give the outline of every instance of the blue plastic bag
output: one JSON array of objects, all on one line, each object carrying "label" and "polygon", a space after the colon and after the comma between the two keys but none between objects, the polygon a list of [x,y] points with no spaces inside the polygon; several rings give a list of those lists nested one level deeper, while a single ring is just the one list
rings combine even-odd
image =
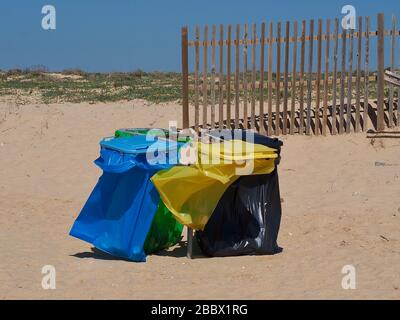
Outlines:
[{"label": "blue plastic bag", "polygon": [[[106,139],[101,142],[101,156],[94,162],[104,171],[70,231],[70,235],[93,244],[96,248],[115,256],[135,261],[146,261],[146,256],[143,246],[152,223],[159,201],[159,195],[150,179],[159,169],[166,169],[176,164],[177,158],[176,152],[177,142],[170,142],[167,147],[164,141],[146,141],[144,135],[126,138],[112,139]],[[150,148],[157,149],[156,156],[166,159],[165,163],[149,163],[146,157],[146,151]]]}]

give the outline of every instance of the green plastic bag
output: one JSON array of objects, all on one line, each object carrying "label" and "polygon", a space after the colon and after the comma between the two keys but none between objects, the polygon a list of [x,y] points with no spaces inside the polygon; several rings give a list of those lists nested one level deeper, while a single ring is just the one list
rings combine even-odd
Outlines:
[{"label": "green plastic bag", "polygon": [[158,136],[159,135],[164,136],[167,138],[169,134],[168,130],[163,129],[159,128],[149,129],[151,128],[127,128],[123,129],[119,129],[115,131],[115,137],[117,138],[128,137],[138,135],[147,135],[150,130],[153,130],[151,134],[154,136]]},{"label": "green plastic bag", "polygon": [[[181,240],[182,236],[183,225],[177,221],[170,211],[167,208],[161,199],[160,199],[155,216],[143,247],[147,255],[156,252],[174,245]],[[123,138],[138,135],[146,135],[150,129],[146,128],[132,128],[128,129],[119,129],[115,131],[115,138]],[[168,138],[168,130],[157,128],[157,131],[153,131],[155,135],[164,135]]]},{"label": "green plastic bag", "polygon": [[146,254],[150,254],[156,252],[174,245],[179,242],[182,238],[183,225],[177,221],[161,200],[160,201],[157,210],[150,229],[145,242],[144,247]]},{"label": "green plastic bag", "polygon": [[[136,135],[147,135],[150,130],[154,130],[151,133],[152,136],[158,136],[162,137],[169,138],[170,134],[168,130],[160,128],[156,128],[152,129],[148,128],[125,128],[123,129],[117,129],[115,132],[115,137],[117,138],[121,138],[128,137]],[[191,137],[185,136],[181,136],[177,137],[177,142],[187,142],[191,141]],[[174,135],[176,136],[177,134],[175,131]]]}]

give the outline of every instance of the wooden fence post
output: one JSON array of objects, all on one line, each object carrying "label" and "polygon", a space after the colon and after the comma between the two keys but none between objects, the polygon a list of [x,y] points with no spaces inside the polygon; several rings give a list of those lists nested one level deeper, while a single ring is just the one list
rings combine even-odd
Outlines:
[{"label": "wooden fence post", "polygon": [[259,123],[260,133],[265,134],[264,115],[264,63],[265,41],[265,23],[264,21],[261,25],[261,29],[260,48],[260,82],[259,80],[260,86],[259,107]]},{"label": "wooden fence post", "polygon": [[384,128],[384,14],[379,12],[378,17],[378,32],[377,37],[378,35],[377,52],[377,68],[378,72],[377,87],[377,130],[381,132]]},{"label": "wooden fence post", "polygon": [[296,76],[297,60],[297,56],[298,26],[298,22],[296,21],[295,20],[294,25],[293,41],[292,58],[292,86],[291,101],[290,122],[290,129],[289,131],[292,136],[294,134],[295,120],[295,114],[296,92]]},{"label": "wooden fence post", "polygon": [[200,34],[199,26],[196,26],[195,33],[196,40],[195,43],[195,59],[194,74],[195,94],[194,98],[195,114],[195,128],[196,132],[199,132],[199,94],[199,65],[200,54],[199,52]]},{"label": "wooden fence post", "polygon": [[315,135],[319,135],[320,133],[320,96],[321,94],[320,89],[321,75],[322,53],[322,19],[318,19],[317,48],[317,67],[316,88],[316,97],[315,114],[314,112],[315,120]]},{"label": "wooden fence post", "polygon": [[314,30],[314,20],[310,20],[310,24],[309,37],[310,38],[308,56],[309,54],[308,61],[308,73],[307,94],[307,107],[306,126],[306,134],[310,136],[311,126],[311,116],[312,94],[312,72],[313,52]]},{"label": "wooden fence post", "polygon": [[[189,94],[188,73],[189,75],[188,66],[188,29],[186,26],[182,28],[181,32],[182,36],[182,99],[183,115],[182,128],[189,128]],[[188,228],[187,231],[188,238],[187,257],[192,259],[192,251],[193,233],[192,229]]]},{"label": "wooden fence post", "polygon": [[189,128],[189,98],[188,69],[188,29],[186,26],[182,28],[181,32],[182,36],[182,103],[183,110],[182,128]]},{"label": "wooden fence post", "polygon": [[354,29],[350,29],[349,50],[349,54],[348,75],[348,90],[347,101],[346,108],[347,106],[346,117],[346,126],[345,131],[346,133],[350,133],[351,128],[351,124],[352,96],[352,85],[353,63],[353,58],[354,36]]},{"label": "wooden fence post", "polygon": [[337,18],[335,19],[334,34],[334,43],[333,64],[333,75],[332,96],[332,134],[336,136],[337,130],[337,115],[336,117],[337,109],[337,73],[338,51],[338,39],[339,23],[339,19]]},{"label": "wooden fence post", "polygon": [[205,25],[204,29],[203,42],[203,73],[202,78],[203,76],[202,93],[202,101],[203,105],[202,114],[202,127],[203,129],[207,129],[208,100],[208,75],[207,77],[208,69],[208,25]]},{"label": "wooden fence post", "polygon": [[215,106],[216,100],[215,102],[216,97],[215,92],[216,70],[216,26],[212,24],[212,40],[211,47],[212,45],[211,72],[211,128],[214,129],[215,127]]},{"label": "wooden fence post", "polygon": [[272,77],[273,49],[273,24],[274,23],[270,22],[269,27],[268,48],[268,135],[272,135],[273,134],[272,125],[273,121],[272,120],[272,96],[273,92],[272,83]]},{"label": "wooden fence post", "polygon": [[244,41],[243,52],[243,83],[244,87],[243,110],[243,128],[245,129],[249,129],[248,114],[248,87],[247,89],[248,83],[248,24],[244,24],[244,33],[243,37]]},{"label": "wooden fence post", "polygon": [[239,87],[240,83],[239,79],[240,75],[240,48],[239,44],[240,38],[240,26],[241,25],[237,24],[236,29],[235,51],[235,104],[235,113],[234,128],[237,129],[239,128],[239,123],[240,117],[239,113],[240,103],[240,96]]},{"label": "wooden fence post", "polygon": [[300,60],[300,99],[299,103],[300,107],[299,114],[299,134],[303,136],[304,130],[304,81],[305,81],[304,77],[304,73],[305,51],[305,46],[306,26],[306,22],[304,19],[302,22],[301,49]]},{"label": "wooden fence post", "polygon": [[232,126],[231,121],[231,46],[232,26],[228,24],[227,37],[227,64],[226,85],[226,89],[227,95],[226,93],[227,99],[227,120],[226,118],[227,129],[231,129]]},{"label": "wooden fence post", "polygon": [[324,87],[324,95],[323,106],[322,135],[326,135],[327,128],[327,124],[328,102],[329,89],[328,85],[329,75],[330,51],[330,20],[329,18],[326,22],[326,34],[325,41],[326,39],[325,56],[325,66]]},{"label": "wooden fence post", "polygon": [[342,51],[341,68],[340,89],[340,100],[339,121],[339,134],[343,134],[344,122],[344,108],[345,90],[346,68],[346,55],[347,31],[346,29],[342,29]]},{"label": "wooden fence post", "polygon": [[256,44],[257,40],[256,29],[256,24],[253,24],[252,29],[253,34],[252,43],[252,52],[251,59],[252,65],[251,86],[251,127],[254,131],[256,129],[255,120],[255,108],[256,76]]},{"label": "wooden fence post", "polygon": [[284,40],[285,44],[284,59],[284,82],[283,105],[282,132],[285,136],[287,133],[287,126],[288,104],[288,92],[289,70],[289,51],[290,43],[289,45],[290,31],[290,22],[286,20],[285,36]]},{"label": "wooden fence post", "polygon": [[365,82],[364,84],[365,88],[364,96],[363,117],[363,131],[366,132],[368,128],[368,124],[369,98],[369,44],[370,46],[369,36],[370,18],[368,15],[365,19],[365,35],[366,33],[365,40],[365,68],[364,72]]},{"label": "wooden fence post", "polygon": [[224,43],[224,29],[222,23],[220,26],[220,30],[219,51],[219,82],[218,86],[219,90],[219,129],[223,129],[224,125],[224,114],[223,110],[224,98],[223,86],[224,80],[224,65],[223,60],[224,52],[223,47],[224,49],[223,41]]},{"label": "wooden fence post", "polygon": [[358,34],[357,43],[358,47],[357,54],[357,64],[356,85],[356,105],[355,126],[355,132],[359,132],[360,128],[360,106],[361,78],[361,68],[362,46],[362,26],[363,20],[361,16],[360,16],[358,20]]},{"label": "wooden fence post", "polygon": [[187,258],[192,259],[193,255],[193,230],[191,228],[187,227]]},{"label": "wooden fence post", "polygon": [[[395,57],[396,37],[396,24],[395,15],[392,15],[392,21],[391,40],[390,67],[390,72],[395,72]],[[390,87],[389,106],[389,127],[392,127],[394,123],[394,110],[393,106],[394,94],[394,87],[391,83]]]},{"label": "wooden fence post", "polygon": [[281,40],[280,42],[281,34],[281,22],[277,22],[276,40],[276,83],[275,87],[276,95],[275,128],[275,135],[279,137],[280,131],[280,81],[281,75],[280,71],[281,51]]}]

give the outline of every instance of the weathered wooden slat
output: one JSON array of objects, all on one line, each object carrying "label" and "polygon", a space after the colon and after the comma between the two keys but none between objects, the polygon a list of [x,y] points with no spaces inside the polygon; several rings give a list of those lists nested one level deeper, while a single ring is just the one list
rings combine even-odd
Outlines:
[{"label": "weathered wooden slat", "polygon": [[272,58],[273,48],[272,40],[273,36],[273,26],[272,22],[270,22],[269,27],[268,48],[268,134],[270,137],[273,133],[272,122],[272,96],[273,92],[272,87],[273,87],[272,80],[272,70],[273,56]]},{"label": "weathered wooden slat", "polygon": [[[359,132],[360,130],[360,102],[361,80],[361,68],[362,46],[362,37],[358,36],[357,40],[358,45],[357,56],[357,71],[356,78],[357,76],[356,85],[356,105],[355,124],[355,132]],[[358,26],[359,32],[362,32],[363,25],[362,24],[363,20],[361,16],[358,19]]]},{"label": "weathered wooden slat", "polygon": [[341,75],[341,82],[340,97],[340,101],[339,122],[339,134],[342,134],[344,130],[344,111],[345,89],[345,83],[346,75],[345,77],[346,69],[346,32],[347,34],[346,29],[343,29],[342,34],[342,57],[341,64],[342,62]]},{"label": "weathered wooden slat", "polygon": [[290,22],[288,21],[286,22],[285,35],[285,49],[284,58],[285,56],[284,65],[284,80],[283,107],[283,112],[282,121],[283,125],[282,128],[282,132],[285,136],[287,133],[287,127],[288,97],[288,88],[289,56],[289,42],[290,26]]},{"label": "weathered wooden slat", "polygon": [[224,36],[224,28],[222,24],[220,26],[220,30],[219,51],[219,80],[218,84],[219,94],[219,129],[223,129],[224,127],[224,114],[223,110],[224,100],[224,94],[223,90],[224,80],[224,64],[223,60],[224,52],[223,42]]},{"label": "weathered wooden slat", "polygon": [[[324,94],[323,111],[322,135],[326,135],[327,131],[327,124],[328,102],[328,98],[329,92],[328,84],[329,74],[329,70],[330,44],[330,40],[326,40],[325,49],[325,64],[324,85]],[[330,39],[330,22],[329,18],[326,22],[326,31],[327,39]]]},{"label": "weathered wooden slat", "polygon": [[231,127],[231,44],[232,30],[232,26],[228,24],[227,37],[227,69],[226,80],[227,90],[226,94],[227,98],[227,107],[226,105],[227,111],[227,115],[226,120],[227,128],[230,129]]},{"label": "weathered wooden slat", "polygon": [[370,44],[369,37],[370,17],[366,17],[365,20],[366,37],[365,38],[365,56],[364,77],[365,75],[364,82],[364,93],[363,114],[363,130],[365,133],[368,128],[368,122],[369,100],[369,50],[369,46]]},{"label": "weathered wooden slat", "polygon": [[295,122],[295,113],[296,91],[296,84],[295,86],[296,80],[297,58],[297,44],[298,26],[298,22],[296,21],[294,22],[293,37],[296,41],[293,42],[292,55],[292,84],[291,101],[290,122],[290,126],[289,131],[292,136],[294,134]]},{"label": "weathered wooden slat", "polygon": [[200,85],[199,82],[199,65],[200,55],[199,51],[200,31],[199,26],[196,26],[195,33],[196,38],[195,55],[195,62],[194,77],[195,93],[194,97],[195,113],[195,129],[197,133],[199,130],[199,113],[200,115],[199,106]]},{"label": "weathered wooden slat", "polygon": [[[311,119],[312,97],[312,73],[313,51],[313,41],[315,40],[311,40],[309,41],[308,60],[308,70],[307,101],[307,113],[306,130],[306,134],[310,136],[311,126]],[[310,20],[310,28],[309,32],[310,34],[310,39],[314,39],[313,33],[314,33],[314,20]]]},{"label": "weathered wooden slat", "polygon": [[393,78],[397,80],[400,80],[400,75],[394,72],[387,70],[385,70],[385,76],[387,76],[391,78]]},{"label": "weathered wooden slat", "polygon": [[214,24],[212,27],[212,50],[211,54],[212,58],[211,75],[211,128],[215,128],[215,90],[216,70],[216,27]]},{"label": "weathered wooden slat", "polygon": [[261,25],[261,33],[260,54],[260,86],[259,95],[260,93],[259,100],[259,111],[260,109],[259,118],[259,123],[260,133],[265,133],[264,118],[264,66],[265,44],[265,25],[264,21]]},{"label": "weathered wooden slat", "polygon": [[[395,36],[396,30],[396,22],[395,15],[392,15],[392,27],[391,44],[390,65],[390,69],[393,73],[395,70],[395,56],[396,38],[396,34]],[[393,115],[394,107],[393,109],[394,99],[394,87],[391,83],[390,87],[389,98],[389,127],[392,127],[394,123]]]},{"label": "weathered wooden slat", "polygon": [[182,66],[182,124],[183,128],[189,128],[189,80],[188,82],[189,77],[188,54],[188,29],[186,26],[181,28],[181,32]]},{"label": "weathered wooden slat", "polygon": [[[400,87],[398,87],[397,90],[397,108],[396,125],[399,126],[400,126]],[[399,31],[398,29],[397,34],[400,35],[400,30]],[[400,60],[400,53],[398,56],[398,60]],[[397,64],[397,67],[399,67],[399,64]],[[398,39],[395,40],[398,41]]]},{"label": "weathered wooden slat", "polygon": [[[366,37],[367,35],[370,37],[374,37],[378,35],[378,31],[361,32],[362,37]],[[285,43],[285,37],[273,37],[273,43],[278,42]],[[256,44],[260,44],[260,40],[258,37],[255,42],[251,39],[247,39],[247,44],[250,45],[254,43]],[[206,42],[202,41],[200,44],[200,46],[206,45],[210,47],[211,45],[211,41]],[[384,30],[384,36],[388,36],[392,34],[392,30]],[[195,47],[195,41],[189,41],[188,44],[189,47]],[[242,45],[245,43],[245,39],[240,39],[239,44]],[[224,46],[228,46],[228,39],[222,42]],[[327,39],[327,35],[322,33],[322,39],[325,40]],[[343,38],[343,34],[339,34],[337,39],[341,40]],[[318,40],[317,34],[312,37],[315,42]],[[305,41],[310,41],[311,37],[309,36],[305,36]],[[289,37],[289,42],[291,43],[295,41],[293,37]],[[358,38],[359,32],[355,31],[353,35]],[[346,38],[349,39],[350,37],[350,33],[346,33]],[[400,30],[396,31],[396,35],[400,35]],[[334,40],[333,35],[331,35],[329,40]],[[301,39],[297,39],[297,42],[301,42]],[[268,40],[267,38],[263,41],[267,42]]]},{"label": "weathered wooden slat", "polygon": [[333,64],[333,75],[332,96],[332,133],[334,136],[337,132],[337,119],[336,115],[337,111],[337,65],[338,57],[337,59],[338,53],[338,37],[339,23],[339,19],[335,18],[334,33],[334,43]]},{"label": "weathered wooden slat", "polygon": [[244,37],[245,43],[243,47],[243,83],[244,87],[243,108],[243,126],[244,130],[249,128],[248,115],[248,92],[247,88],[248,84],[248,47],[247,43],[248,33],[248,26],[246,23],[244,26]]},{"label": "weathered wooden slat", "polygon": [[[281,97],[280,88],[280,80],[281,76],[280,72],[281,56],[281,43],[277,41],[276,48],[276,82],[275,86],[276,90],[276,102],[275,123],[275,135],[279,136],[280,132],[280,95]],[[281,22],[277,22],[277,37],[280,38],[281,36]]]},{"label": "weathered wooden slat", "polygon": [[304,76],[305,48],[305,44],[306,26],[306,22],[304,19],[302,22],[301,49],[300,58],[300,89],[299,114],[299,123],[300,121],[299,128],[299,133],[301,136],[304,132]]},{"label": "weathered wooden slat", "polygon": [[354,30],[352,29],[350,30],[349,49],[349,55],[348,76],[348,87],[347,102],[346,123],[346,133],[350,133],[351,127],[351,121],[352,93],[352,81],[351,81],[353,70],[353,57],[354,37]]},{"label": "weathered wooden slat", "polygon": [[[204,45],[206,46],[203,46],[203,92],[202,96],[203,102],[203,114],[202,112],[203,118],[203,123],[202,127],[204,130],[207,126],[207,117],[208,97],[207,82],[208,62],[208,46]],[[204,28],[204,41],[207,41],[208,37],[208,28],[207,24]]]},{"label": "weathered wooden slat", "polygon": [[400,87],[400,79],[392,77],[387,74],[387,72],[385,72],[385,76],[384,80],[390,84],[395,86]]},{"label": "weathered wooden slat", "polygon": [[377,67],[378,71],[377,72],[378,77],[377,88],[377,130],[380,131],[384,130],[384,14],[379,12],[378,17],[378,30],[377,53],[377,62],[378,60]]},{"label": "weathered wooden slat", "polygon": [[[400,87],[398,87],[397,90],[397,117],[396,125],[399,126],[400,126]],[[399,56],[397,63],[397,67],[399,67],[400,59],[400,54],[398,54],[398,58]],[[400,30],[398,30],[397,33],[398,36],[400,36]],[[395,40],[398,41],[398,39]]]},{"label": "weathered wooden slat", "polygon": [[320,84],[321,80],[322,50],[322,21],[320,18],[318,21],[318,32],[317,59],[317,79],[316,94],[315,115],[315,135],[319,135],[320,133]]},{"label": "weathered wooden slat", "polygon": [[[372,82],[376,82],[377,80],[377,76],[373,75],[369,75],[369,81]],[[332,76],[331,75],[328,79],[328,85],[333,85],[334,81]],[[357,76],[352,76],[351,81],[353,82],[352,83],[356,84],[357,80]],[[259,80],[255,82],[255,87],[256,89],[260,88]],[[239,89],[242,90],[245,88],[242,82],[239,85]],[[345,78],[345,83],[348,83],[349,79],[348,75],[346,73]],[[293,84],[290,80],[288,83],[288,88],[291,89]],[[313,85],[311,86],[316,86],[317,82],[316,80],[312,80],[311,84]],[[321,78],[320,82],[320,86],[323,86],[325,80]],[[188,86],[190,89],[194,91],[195,87],[193,84]],[[275,82],[273,81],[272,85],[273,89],[276,89],[276,80]],[[300,81],[296,81],[295,86],[299,87],[300,85]],[[336,83],[340,85],[340,82],[341,84],[340,78],[337,78]],[[248,83],[247,88],[247,89],[251,89],[251,83]],[[282,88],[284,83],[283,81],[280,81],[280,87]],[[365,77],[360,77],[361,82],[365,81]],[[210,90],[211,86],[209,82],[207,85],[208,90]],[[225,90],[227,85],[223,85],[223,89]]]},{"label": "weathered wooden slat", "polygon": [[256,79],[256,29],[256,24],[253,24],[252,31],[253,31],[253,35],[252,56],[252,80],[251,85],[252,83],[251,90],[251,128],[255,130],[255,103],[256,97],[255,99],[256,89],[256,85],[255,87]]},{"label": "weathered wooden slat", "polygon": [[397,74],[388,70],[386,70],[385,73],[385,79],[384,77],[385,82],[390,83],[388,84],[393,84],[395,87],[400,88],[400,75]]},{"label": "weathered wooden slat", "polygon": [[240,98],[239,86],[240,68],[240,51],[239,46],[240,32],[240,26],[241,25],[237,24],[236,29],[235,53],[235,113],[234,128],[239,128],[239,122],[240,118],[239,114]]}]

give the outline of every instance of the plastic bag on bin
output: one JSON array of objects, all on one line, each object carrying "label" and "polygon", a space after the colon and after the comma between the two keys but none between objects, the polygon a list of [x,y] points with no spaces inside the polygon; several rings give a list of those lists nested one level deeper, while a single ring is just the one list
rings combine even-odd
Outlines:
[{"label": "plastic bag on bin", "polygon": [[240,140],[252,143],[257,144],[263,145],[271,148],[276,149],[277,153],[280,154],[280,149],[283,144],[284,143],[277,138],[273,138],[263,135],[257,133],[252,131],[247,130],[235,129],[229,130],[231,129],[213,129],[208,131],[208,136],[212,137],[225,140],[240,139]]},{"label": "plastic bag on bin", "polygon": [[[178,222],[160,199],[158,204],[156,213],[152,222],[151,227],[147,235],[144,245],[145,254],[150,254],[156,252],[174,245],[182,238],[183,225]],[[140,135],[149,136],[154,138],[159,137],[164,138],[169,136],[169,131],[161,128],[152,129],[148,128],[127,128],[125,129],[119,129],[115,131],[114,138],[125,138]],[[181,144],[177,144],[178,151]]]},{"label": "plastic bag on bin", "polygon": [[[236,162],[215,164],[202,163],[199,155],[199,161],[190,166],[178,166],[165,170],[160,171],[151,178],[165,204],[179,222],[192,228],[198,230],[203,230],[208,220],[226,189],[240,176],[237,170],[239,166]],[[254,175],[271,173],[275,167],[274,161],[277,157],[276,150],[262,145],[256,145],[250,146],[247,142],[231,140],[227,145],[238,145],[241,147],[236,149],[230,147],[219,149],[213,144],[196,143],[199,153],[207,156],[210,150],[224,150],[225,152],[221,154],[221,158],[227,158],[234,161],[247,159],[253,161],[253,171],[246,173]],[[235,152],[240,149],[242,152]]]},{"label": "plastic bag on bin", "polygon": [[242,176],[229,186],[222,197],[207,223],[203,231],[196,231],[196,238],[199,245],[204,254],[211,256],[226,256],[252,254],[273,254],[280,251],[277,241],[281,218],[281,208],[278,175],[276,168],[271,174],[261,175]]},{"label": "plastic bag on bin", "polygon": [[105,139],[101,142],[101,156],[94,162],[104,171],[71,229],[70,235],[91,243],[97,248],[112,255],[135,261],[145,261],[146,255],[143,247],[154,218],[160,198],[158,193],[150,179],[158,170],[171,167],[175,162],[169,159],[168,150],[174,150],[172,144],[167,148],[160,141],[159,154],[165,153],[166,163],[151,164],[147,161],[146,151],[150,146],[157,147],[151,141],[147,141],[145,136],[136,136],[131,138]]},{"label": "plastic bag on bin", "polygon": [[183,225],[178,222],[162,201],[161,199],[160,199],[156,213],[152,222],[152,224],[145,241],[144,245],[144,249],[147,254],[150,254],[156,252],[174,245],[182,238]]}]

